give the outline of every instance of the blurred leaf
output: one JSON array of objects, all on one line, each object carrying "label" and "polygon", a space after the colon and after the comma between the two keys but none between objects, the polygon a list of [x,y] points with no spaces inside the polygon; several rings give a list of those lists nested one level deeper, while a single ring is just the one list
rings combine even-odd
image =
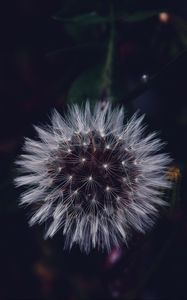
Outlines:
[{"label": "blurred leaf", "polygon": [[[104,67],[103,65],[101,66],[97,66],[94,68],[84,72],[73,82],[69,90],[69,92],[67,98],[67,103],[81,103],[87,100],[88,99],[92,102],[94,102],[100,100],[103,95],[103,92],[105,92],[106,86],[105,87],[106,82],[105,81],[104,71]],[[110,91],[110,95],[107,95],[107,99],[108,98],[112,101],[119,101],[124,98],[124,93],[126,90],[126,86],[118,80],[120,78],[112,79],[112,83]]]},{"label": "blurred leaf", "polygon": [[101,66],[96,66],[95,68],[87,71],[80,75],[73,83],[69,91],[67,101],[75,103],[73,102],[79,103],[84,101],[88,99],[92,101],[95,101],[99,99],[101,95],[102,81],[102,70]]},{"label": "blurred leaf", "polygon": [[80,14],[67,16],[62,9],[54,15],[53,18],[64,23],[64,27],[67,33],[76,41],[82,42],[86,39],[88,41],[93,41],[101,37],[108,27],[109,23],[110,25],[112,21],[122,21],[130,23],[131,22],[137,22],[144,21],[148,19],[158,15],[161,9],[137,11],[131,12],[127,10],[121,10],[120,11],[118,7],[116,10],[112,10],[112,15],[110,10],[102,15],[96,10],[94,11],[87,12]]},{"label": "blurred leaf", "polygon": [[[61,21],[65,23],[78,23],[82,25],[98,24],[101,23],[111,22],[111,17],[110,15],[106,16],[102,16],[97,13],[97,12],[94,11],[92,12],[67,18],[63,16],[62,12],[60,12],[53,16],[54,19]],[[158,9],[154,10],[138,11],[132,13],[130,12],[114,12],[114,20],[119,20],[121,19],[127,22],[136,22],[143,21],[158,15],[162,10]]]},{"label": "blurred leaf", "polygon": [[148,11],[150,10],[144,11],[137,11],[133,13],[129,13],[123,12],[125,13],[119,13],[118,19],[120,18],[127,22],[136,22],[143,21],[158,15],[161,11],[160,9],[158,10],[152,10]]},{"label": "blurred leaf", "polygon": [[77,1],[73,0],[66,0],[64,1],[62,3],[62,1],[60,10],[55,13],[55,16],[58,15],[64,18],[64,17],[68,17],[76,16],[89,13],[93,11],[100,11],[101,8],[103,11],[103,6],[107,9],[108,4],[109,4],[108,0],[102,0],[104,1],[96,0],[79,0],[79,2],[77,6]]},{"label": "blurred leaf", "polygon": [[102,23],[108,21],[109,21],[109,17],[107,17],[99,16],[96,12],[92,12],[80,15],[74,17],[68,18],[63,17],[63,15],[61,15],[61,11],[60,13],[58,13],[54,16],[52,17],[55,19],[64,22],[78,23],[83,25],[94,24]]}]

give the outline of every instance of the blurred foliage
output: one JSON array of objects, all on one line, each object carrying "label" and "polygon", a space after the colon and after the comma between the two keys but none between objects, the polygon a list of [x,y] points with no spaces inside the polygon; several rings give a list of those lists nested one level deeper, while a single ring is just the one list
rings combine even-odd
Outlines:
[{"label": "blurred foliage", "polygon": [[[67,34],[70,38],[71,42],[71,49],[79,47],[80,53],[80,58],[84,60],[85,46],[87,49],[87,55],[90,59],[89,64],[86,64],[83,72],[75,77],[72,84],[69,89],[67,101],[76,102],[84,101],[85,98],[97,100],[103,97],[107,97],[121,101],[130,95],[139,84],[146,84],[139,81],[144,71],[154,75],[159,71],[161,67],[167,64],[171,61],[185,49],[187,44],[187,22],[180,17],[176,16],[171,7],[159,1],[155,2],[143,1],[140,5],[139,1],[88,1],[80,0],[78,6],[76,1],[63,1],[62,8],[53,15],[53,19],[62,23]],[[134,68],[133,64],[137,63],[138,58],[137,76],[130,81],[126,79],[127,73],[130,67]],[[143,69],[141,69],[141,60],[147,61]],[[165,12],[166,18],[161,17],[161,12]],[[106,63],[110,71],[105,72]],[[63,49],[59,49],[58,56],[61,50],[63,54]],[[77,69],[77,63],[73,66]],[[98,47],[93,46],[98,44]]]}]

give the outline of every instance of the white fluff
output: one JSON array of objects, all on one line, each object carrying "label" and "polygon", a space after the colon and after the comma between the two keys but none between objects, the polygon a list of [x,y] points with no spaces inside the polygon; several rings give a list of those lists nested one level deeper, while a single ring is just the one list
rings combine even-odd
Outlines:
[{"label": "white fluff", "polygon": [[[20,204],[31,205],[35,210],[29,225],[46,222],[47,226],[46,237],[52,237],[60,228],[65,238],[65,248],[71,248],[74,243],[78,244],[82,250],[88,252],[93,248],[105,249],[109,250],[114,246],[119,246],[122,241],[127,242],[130,234],[133,230],[145,233],[154,224],[159,207],[166,204],[161,198],[165,189],[170,187],[166,174],[167,167],[170,162],[168,155],[158,153],[163,145],[154,133],[144,136],[145,126],[141,124],[144,117],[134,114],[130,120],[124,120],[124,112],[122,107],[113,109],[109,103],[103,109],[99,102],[92,111],[88,102],[83,106],[74,105],[70,107],[65,119],[54,109],[52,116],[51,124],[43,127],[35,127],[39,137],[38,141],[26,138],[24,146],[24,153],[16,162],[20,174],[15,180],[16,186],[26,186],[27,190],[21,195]],[[95,151],[103,151],[97,167],[99,171],[91,170],[93,164],[82,154],[86,154],[92,142]],[[76,176],[68,173],[68,169],[63,169],[69,154],[72,158],[71,164],[80,165],[80,170],[76,168]],[[122,183],[111,187],[100,178],[100,170],[111,180]],[[101,142],[93,141],[95,132],[100,135],[102,141],[106,148],[101,150]],[[89,164],[90,175],[86,176],[81,170],[84,170],[85,164]],[[105,162],[105,151],[109,151],[111,160]],[[99,198],[101,187],[104,191],[103,201]],[[85,200],[82,193],[87,197],[86,193],[90,193],[91,199]],[[78,147],[81,155],[74,154]],[[85,205],[84,210],[80,202],[84,200]],[[78,188],[72,190],[73,185]],[[119,171],[119,161],[121,166]]]}]

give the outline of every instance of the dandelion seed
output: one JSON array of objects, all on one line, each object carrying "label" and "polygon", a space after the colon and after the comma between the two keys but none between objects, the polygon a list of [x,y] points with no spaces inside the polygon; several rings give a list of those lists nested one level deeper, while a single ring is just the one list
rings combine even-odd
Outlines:
[{"label": "dandelion seed", "polygon": [[94,248],[110,251],[112,247],[117,247],[123,242],[127,242],[132,231],[146,232],[154,223],[160,207],[166,204],[161,197],[164,190],[171,186],[167,174],[167,169],[170,162],[168,155],[159,153],[162,144],[154,132],[144,137],[143,117],[136,114],[127,122],[124,118],[123,108],[115,108],[114,111],[109,103],[103,107],[100,103],[91,111],[88,101],[83,109],[76,105],[70,107],[68,116],[64,120],[58,112],[54,111],[52,117],[52,124],[43,128],[35,127],[41,141],[26,139],[24,146],[25,155],[21,155],[16,162],[20,173],[15,182],[17,186],[26,186],[25,192],[21,195],[20,204],[32,205],[33,215],[30,221],[30,225],[46,222],[46,237],[53,237],[56,232],[61,229],[65,239],[65,248],[70,249],[74,244],[78,244],[82,250],[88,253]]}]

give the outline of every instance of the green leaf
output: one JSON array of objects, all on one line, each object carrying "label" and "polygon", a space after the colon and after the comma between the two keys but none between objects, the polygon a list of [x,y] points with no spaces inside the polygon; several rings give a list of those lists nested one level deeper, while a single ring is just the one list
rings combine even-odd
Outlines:
[{"label": "green leaf", "polygon": [[96,12],[91,12],[89,13],[88,13],[72,17],[68,18],[63,17],[61,14],[62,13],[58,13],[54,16],[53,17],[54,19],[67,23],[78,23],[84,25],[95,24],[102,23],[110,20],[109,19],[109,18],[98,15]]},{"label": "green leaf", "polygon": [[[96,101],[100,100],[106,87],[105,84],[104,79],[105,79],[103,75],[104,73],[104,67],[103,65],[99,65],[92,69],[90,69],[81,74],[72,84],[69,90],[67,97],[67,103],[81,103],[87,101],[85,100],[90,100],[91,103],[95,103]],[[123,84],[119,84],[119,80],[112,80],[111,85],[110,94],[108,95],[107,96],[109,100],[113,102],[121,99],[125,96],[124,91],[125,90],[124,83]]]},{"label": "green leaf", "polygon": [[[97,28],[109,21],[109,18],[103,17],[104,16],[100,16],[95,12],[91,12],[89,13],[80,15],[73,17],[67,18],[60,15],[56,15],[54,18],[63,22],[64,22],[64,27],[67,33],[74,38],[75,41],[79,41],[80,42],[85,40],[94,42],[93,41],[98,39]],[[103,26],[102,29],[103,31]]]},{"label": "green leaf", "polygon": [[94,69],[86,71],[82,74],[75,80],[70,88],[67,99],[68,104],[69,103],[78,103],[83,102],[88,99],[91,101],[96,101],[100,98],[101,94],[102,82],[102,70],[101,66],[98,66],[94,68]]},{"label": "green leaf", "polygon": [[162,10],[149,10],[145,11],[138,11],[131,13],[121,12],[123,13],[118,13],[117,19],[121,19],[125,21],[126,22],[137,22],[144,21],[148,19],[158,15],[161,11]]},{"label": "green leaf", "polygon": [[[92,25],[96,24],[105,23],[111,22],[111,17],[110,15],[106,16],[102,16],[97,13],[98,12],[93,11],[93,12],[88,13],[75,16],[67,18],[63,16],[61,12],[57,13],[53,18],[57,20],[61,21],[65,23],[72,23],[84,25],[88,25],[92,24]],[[158,15],[162,10],[158,9],[156,10],[136,11],[132,13],[130,12],[124,12],[118,11],[114,12],[114,17],[113,15],[114,20],[123,20],[126,22],[136,22],[143,21]]]}]

